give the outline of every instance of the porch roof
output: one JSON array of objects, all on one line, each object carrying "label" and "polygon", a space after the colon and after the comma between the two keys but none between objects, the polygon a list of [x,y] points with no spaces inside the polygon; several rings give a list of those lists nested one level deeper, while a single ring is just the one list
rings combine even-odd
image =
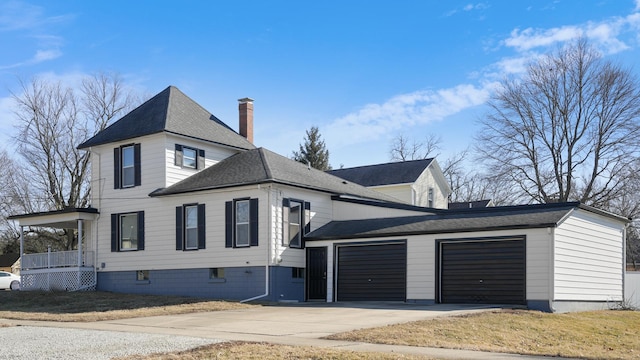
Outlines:
[{"label": "porch roof", "polygon": [[57,228],[68,229],[76,229],[78,225],[77,220],[96,220],[99,212],[96,208],[68,208],[68,209],[31,213],[26,214],[12,215],[7,218],[10,220],[14,220],[18,221],[20,226],[37,226]]}]

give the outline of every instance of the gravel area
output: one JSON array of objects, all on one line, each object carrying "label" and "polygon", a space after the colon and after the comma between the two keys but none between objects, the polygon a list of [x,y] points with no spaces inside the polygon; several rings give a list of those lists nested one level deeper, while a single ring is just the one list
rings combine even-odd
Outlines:
[{"label": "gravel area", "polygon": [[25,360],[58,359],[73,359],[104,360],[126,355],[179,351],[223,341],[221,340],[179,336],[90,330],[23,326],[0,327],[0,359],[21,359]]}]

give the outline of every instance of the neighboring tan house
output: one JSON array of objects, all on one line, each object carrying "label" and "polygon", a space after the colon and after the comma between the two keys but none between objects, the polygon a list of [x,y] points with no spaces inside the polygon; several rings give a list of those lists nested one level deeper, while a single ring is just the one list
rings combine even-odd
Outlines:
[{"label": "neighboring tan house", "polygon": [[623,299],[624,232],[628,219],[577,203],[447,210],[448,189],[434,160],[413,162],[418,170],[411,183],[420,183],[424,172],[434,180],[424,182],[434,189],[433,207],[411,205],[411,195],[403,199],[309,167],[252,144],[253,106],[251,99],[240,99],[239,134],[174,87],[169,87],[78,147],[91,153],[93,181],[91,207],[11,216],[21,226],[46,226],[76,229],[81,236],[75,251],[22,255],[22,289],[98,290],[128,293],[179,295],[249,301],[400,301],[422,303],[487,303],[516,304],[547,311],[605,308]]},{"label": "neighboring tan house", "polygon": [[0,271],[2,271],[14,273],[19,274],[19,268],[17,273],[16,271],[15,273],[16,268],[16,264],[20,264],[19,263],[20,254],[14,253],[6,253],[8,254],[4,254],[0,255]]},{"label": "neighboring tan house", "polygon": [[447,209],[448,200],[451,190],[436,160],[430,157],[426,159],[405,161],[338,169],[326,171],[330,174],[389,195],[407,204],[432,208]]}]

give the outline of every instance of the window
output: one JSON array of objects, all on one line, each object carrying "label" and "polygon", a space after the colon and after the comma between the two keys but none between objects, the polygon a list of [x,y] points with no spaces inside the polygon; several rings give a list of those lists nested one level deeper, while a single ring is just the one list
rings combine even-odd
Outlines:
[{"label": "window", "polygon": [[132,187],[141,185],[140,147],[140,144],[128,144],[114,149],[114,188],[119,189]]},{"label": "window", "polygon": [[149,270],[138,270],[136,273],[136,280],[139,281],[148,281],[149,279]]},{"label": "window", "polygon": [[111,252],[127,251],[144,250],[144,211],[137,212],[117,214],[111,214]]},{"label": "window", "polygon": [[297,279],[304,279],[304,268],[299,268],[295,267],[293,268],[292,269],[292,278]]},{"label": "window", "polygon": [[214,279],[222,279],[225,277],[224,274],[224,268],[210,268],[209,274],[209,278],[213,280]]},{"label": "window", "polygon": [[249,200],[243,200],[235,202],[235,231],[235,243],[237,247],[245,246],[249,246],[250,227]]},{"label": "window", "polygon": [[192,250],[205,249],[206,236],[205,227],[205,204],[187,204],[176,207],[176,250]]},{"label": "window", "polygon": [[258,199],[238,199],[231,201],[225,203],[225,223],[226,247],[241,247],[258,246]]},{"label": "window", "polygon": [[434,206],[434,189],[429,187],[428,192],[427,207],[433,208]]},{"label": "window", "polygon": [[310,203],[299,200],[291,199],[283,199],[283,245],[294,248],[303,248],[303,236],[310,231]]},{"label": "window", "polygon": [[176,143],[175,148],[175,165],[184,168],[199,169],[203,169],[205,166],[205,154],[204,150],[191,147],[184,146]]}]

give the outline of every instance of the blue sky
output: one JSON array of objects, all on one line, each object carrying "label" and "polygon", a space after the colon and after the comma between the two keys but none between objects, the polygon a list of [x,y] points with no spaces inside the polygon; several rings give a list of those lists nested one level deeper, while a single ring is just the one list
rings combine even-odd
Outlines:
[{"label": "blue sky", "polygon": [[18,78],[28,79],[34,76],[55,79],[74,87],[83,75],[103,71],[118,72],[129,86],[148,97],[173,84],[229,125],[237,130],[237,98],[255,98],[255,144],[289,157],[302,141],[306,130],[317,125],[330,151],[330,161],[334,168],[387,162],[392,139],[401,134],[420,141],[432,133],[443,138],[443,157],[472,145],[478,120],[486,110],[483,105],[498,81],[506,75],[520,75],[526,62],[579,36],[587,37],[606,57],[640,73],[640,0],[472,1],[251,1],[234,2],[226,1],[22,1],[2,0],[0,10],[0,148],[10,149],[14,123],[9,91],[18,91]]}]

